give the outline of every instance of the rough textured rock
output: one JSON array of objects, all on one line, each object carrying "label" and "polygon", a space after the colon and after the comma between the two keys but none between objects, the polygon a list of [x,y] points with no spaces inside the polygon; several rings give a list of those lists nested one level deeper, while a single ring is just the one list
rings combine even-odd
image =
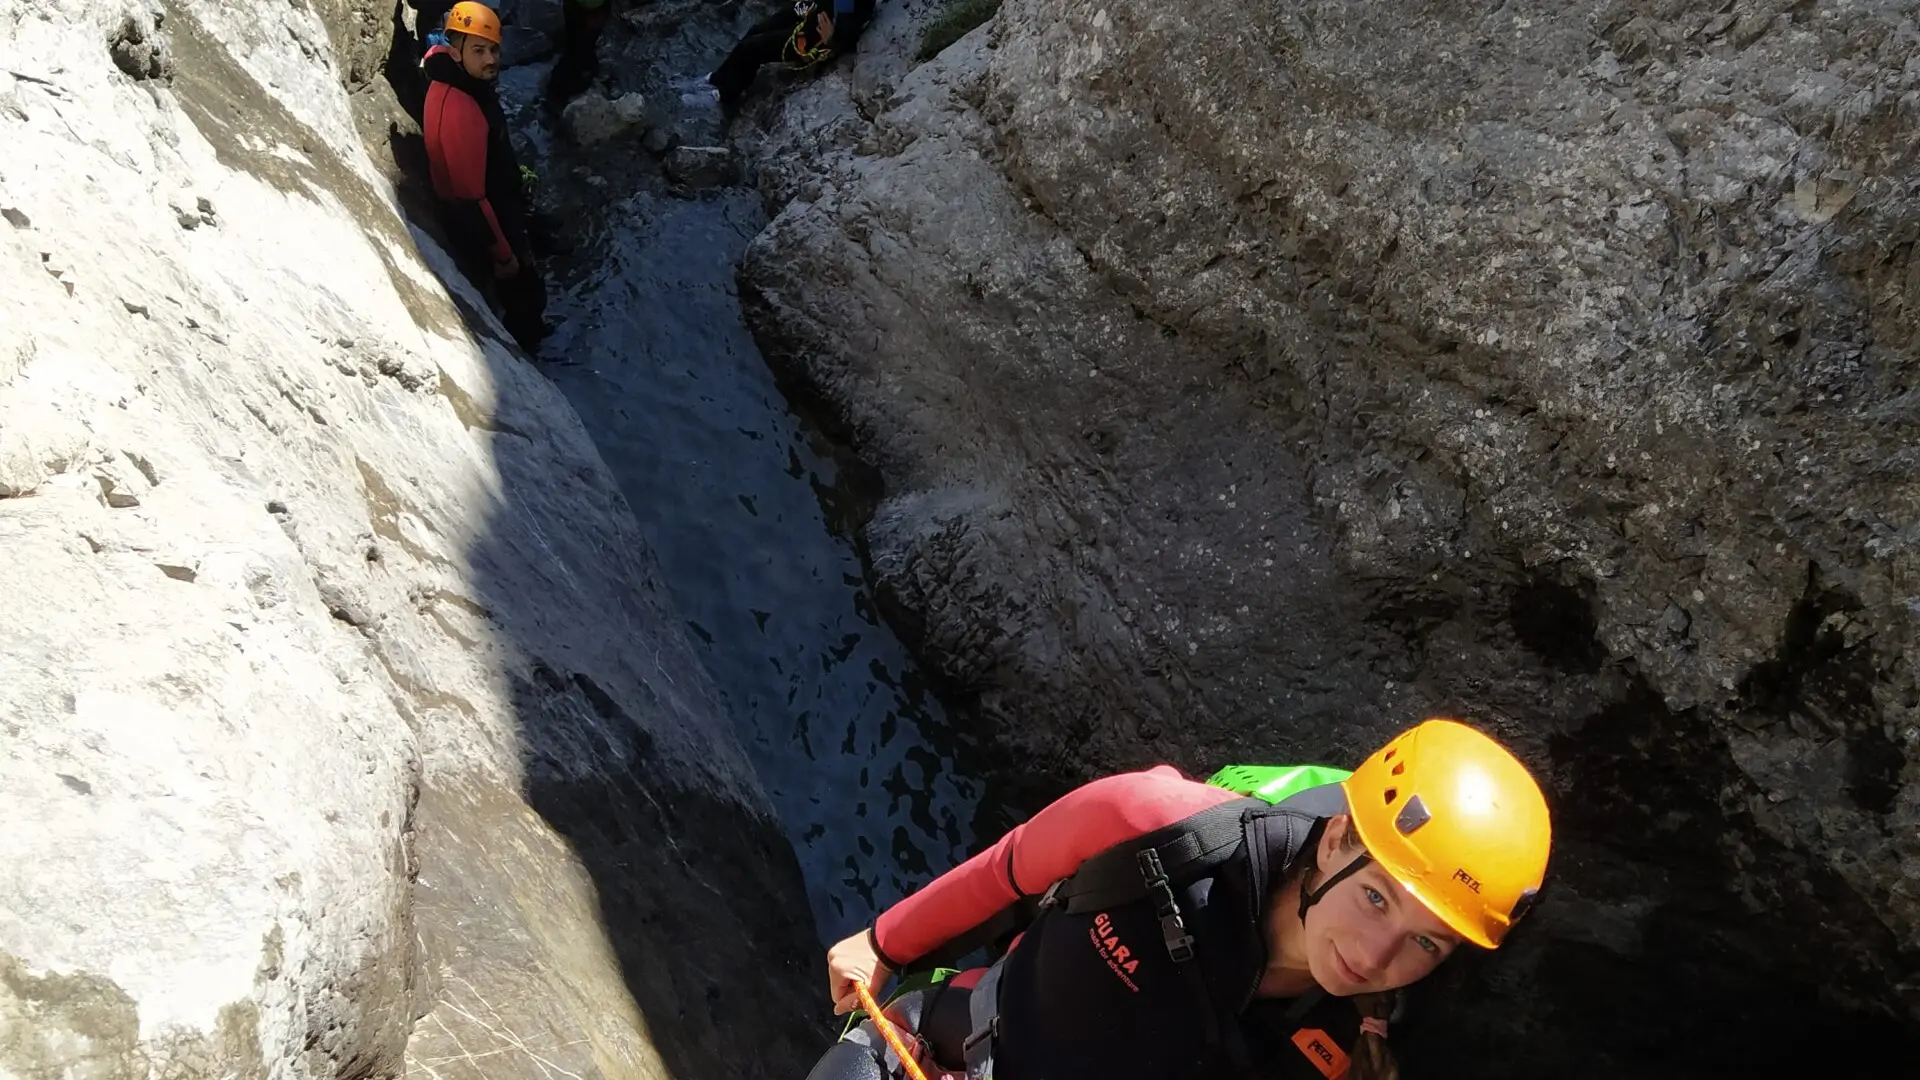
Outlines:
[{"label": "rough textured rock", "polygon": [[[0,1075],[34,1077],[697,1076],[786,1075],[819,1037],[800,1007],[811,936],[797,870],[700,666],[663,601],[634,519],[570,408],[521,358],[432,241],[405,226],[355,131],[393,105],[353,74],[385,54],[386,4],[119,4],[53,0],[0,17],[0,204],[0,719]],[[172,75],[123,71],[129,19]]]},{"label": "rough textured rock", "polygon": [[720,186],[738,181],[739,163],[735,151],[728,147],[714,146],[682,146],[671,149],[666,155],[663,165],[668,176],[675,181],[696,188]]},{"label": "rough textured rock", "polygon": [[502,44],[502,67],[536,62],[555,53],[564,30],[564,12],[561,0],[503,0],[493,6],[509,29]]},{"label": "rough textured rock", "polygon": [[663,155],[676,147],[679,135],[668,127],[651,127],[642,137],[641,144],[650,154]]},{"label": "rough textured rock", "polygon": [[119,25],[110,33],[109,48],[115,64],[123,73],[136,80],[165,79],[171,75],[171,60],[165,40],[159,33],[159,25],[163,18],[161,12],[134,5],[123,13]]},{"label": "rough textured rock", "polygon": [[[871,558],[928,659],[975,700],[1009,769],[1072,775],[1159,759],[1203,770],[1226,760],[1348,759],[1420,713],[1458,710],[1497,728],[1549,777],[1560,816],[1556,893],[1525,938],[1432,1025],[1427,1044],[1521,1075],[1628,1075],[1657,1064],[1694,1076],[1816,1053],[1778,1036],[1809,1009],[1849,1036],[1910,1040],[1920,1013],[1920,784],[1916,784],[1916,385],[1915,134],[1920,98],[1912,4],[1509,4],[1493,10],[1332,2],[1166,8],[1132,0],[1010,0],[995,21],[918,69],[901,63],[907,14],[884,15],[855,67],[783,102],[757,166],[779,214],[742,267],[742,287],[770,358],[836,409],[891,491],[866,531]],[[1703,1005],[1725,1023],[1686,1022]]]},{"label": "rough textured rock", "polygon": [[587,92],[568,104],[561,114],[570,136],[577,144],[590,145],[607,141],[648,124],[650,120],[645,97],[637,93],[626,93],[612,100],[598,93]]}]

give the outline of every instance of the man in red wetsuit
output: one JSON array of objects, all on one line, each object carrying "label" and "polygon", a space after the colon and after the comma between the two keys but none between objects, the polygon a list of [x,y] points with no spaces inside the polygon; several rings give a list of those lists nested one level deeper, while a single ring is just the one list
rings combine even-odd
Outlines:
[{"label": "man in red wetsuit", "polygon": [[[549,110],[558,111],[589,86],[600,68],[597,52],[598,42],[609,22],[612,12],[612,0],[562,0],[562,24],[557,56],[549,75],[544,103]],[[453,0],[416,0],[416,37],[423,45],[440,32]]]},{"label": "man in red wetsuit", "polygon": [[[1493,949],[1531,905],[1544,877],[1551,836],[1547,806],[1531,774],[1502,746],[1473,727],[1431,719],[1397,736],[1344,780],[1300,791],[1274,804],[1185,778],[1169,767],[1107,777],[1070,792],[982,852],[882,913],[870,928],[828,951],[829,988],[838,1013],[856,1008],[855,980],[876,988],[893,973],[951,961],[1006,929],[1020,931],[999,961],[929,989],[899,996],[886,1012],[921,1037],[925,1065],[982,1080],[1235,1080],[1239,1077],[1359,1080],[1392,1074],[1384,1023],[1393,992],[1424,977],[1463,944]],[[867,1021],[827,1052],[810,1080],[882,1080],[894,1066]]]},{"label": "man in red wetsuit", "polygon": [[529,205],[497,92],[501,31],[499,18],[484,4],[463,0],[447,12],[445,30],[448,43],[430,49],[421,63],[429,82],[422,123],[432,180],[450,243],[468,276],[484,290],[490,282],[502,308],[502,324],[530,354],[544,335],[545,287],[528,239]]}]

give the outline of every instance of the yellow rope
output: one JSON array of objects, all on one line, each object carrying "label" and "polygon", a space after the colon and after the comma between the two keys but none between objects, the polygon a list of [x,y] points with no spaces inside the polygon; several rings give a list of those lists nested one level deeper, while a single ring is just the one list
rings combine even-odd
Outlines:
[{"label": "yellow rope", "polygon": [[856,975],[853,984],[863,1009],[904,1066],[912,1080],[927,1080],[926,1075],[894,1026],[885,1016],[861,978]]},{"label": "yellow rope", "polygon": [[789,36],[786,49],[798,59],[789,63],[796,70],[802,70],[829,59],[832,54],[830,46],[825,43],[808,48],[804,43],[803,32],[808,28],[809,20],[814,13],[810,10],[808,16],[801,19]]}]

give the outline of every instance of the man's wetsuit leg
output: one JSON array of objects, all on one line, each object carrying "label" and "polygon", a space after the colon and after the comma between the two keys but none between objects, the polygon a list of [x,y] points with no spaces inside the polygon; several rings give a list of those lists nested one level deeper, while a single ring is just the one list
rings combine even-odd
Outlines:
[{"label": "man's wetsuit leg", "polygon": [[789,12],[781,12],[761,21],[747,33],[709,77],[709,81],[718,91],[723,103],[734,106],[743,98],[763,65],[780,61],[799,18]]}]

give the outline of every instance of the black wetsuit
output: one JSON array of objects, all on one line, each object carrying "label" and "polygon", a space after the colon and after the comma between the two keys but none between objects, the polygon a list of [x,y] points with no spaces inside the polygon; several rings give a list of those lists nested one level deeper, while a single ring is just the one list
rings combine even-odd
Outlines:
[{"label": "black wetsuit", "polygon": [[[718,90],[723,104],[734,107],[743,98],[763,65],[777,62],[818,64],[854,50],[874,12],[875,0],[820,0],[802,14],[788,7],[754,25],[709,77],[709,82]],[[826,12],[833,24],[832,41],[823,46],[817,44],[816,12]]]},{"label": "black wetsuit", "polygon": [[557,109],[586,89],[599,70],[597,43],[611,16],[613,0],[603,0],[596,4],[567,0],[563,4],[563,27],[558,56],[549,79],[545,101],[548,107]]},{"label": "black wetsuit", "polygon": [[[1327,1080],[1344,1074],[1361,1022],[1351,1002],[1318,994],[1302,999],[1261,999],[1254,996],[1267,962],[1266,917],[1302,852],[1310,850],[1328,816],[1346,810],[1338,785],[1307,790],[1272,808],[1257,800],[1239,800],[1178,821],[1085,861],[1061,893],[1063,900],[1042,908],[1001,963],[997,986],[998,1026],[990,1041],[994,1080]],[[928,1062],[956,1072],[967,1065],[963,1044],[981,1020],[969,1014],[973,990],[947,984],[902,996],[890,1009],[923,1038]],[[879,1037],[865,1024],[821,1058],[809,1080],[880,1080],[890,1064]],[[1212,863],[1186,874],[1169,868],[1167,894],[1126,895],[1127,880],[1143,846],[1164,852],[1192,851],[1196,845],[1210,845]],[[1169,896],[1184,926],[1185,945],[1164,920]]]},{"label": "black wetsuit", "polygon": [[[1334,1080],[1345,1071],[1348,1053],[1358,1035],[1358,1015],[1353,1006],[1342,998],[1320,997],[1308,1004],[1302,1016],[1288,1015],[1302,1003],[1292,1000],[1260,999],[1249,1006],[1238,1021],[1248,1048],[1251,1080]],[[922,1053],[918,1059],[933,1080],[935,1069],[958,1073],[964,1069],[963,1044],[970,1031],[969,990],[945,985],[908,993],[887,1004],[886,1014],[905,1038],[916,1041]],[[815,1064],[807,1080],[899,1080],[904,1074],[871,1022],[863,1022],[848,1038],[834,1044]],[[1025,1076],[1000,1065],[995,1072],[998,1077]],[[1237,1080],[1225,1075],[1216,1080]]]}]

